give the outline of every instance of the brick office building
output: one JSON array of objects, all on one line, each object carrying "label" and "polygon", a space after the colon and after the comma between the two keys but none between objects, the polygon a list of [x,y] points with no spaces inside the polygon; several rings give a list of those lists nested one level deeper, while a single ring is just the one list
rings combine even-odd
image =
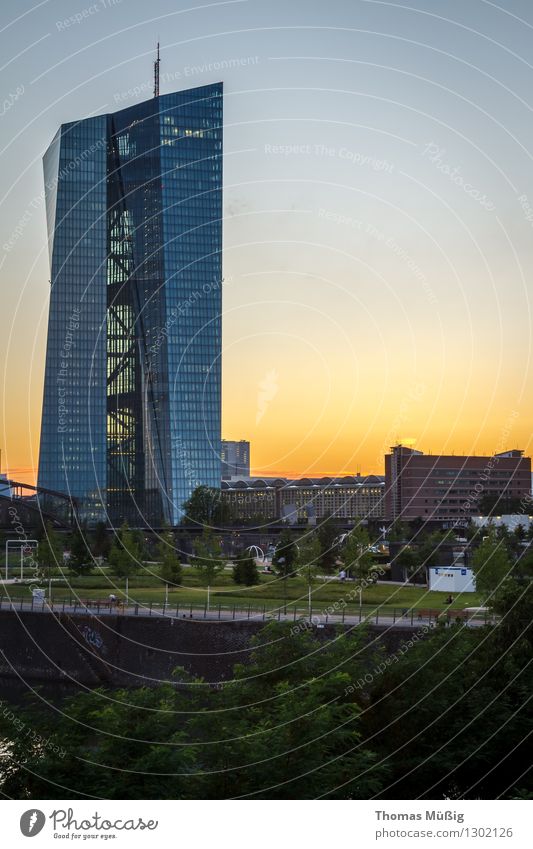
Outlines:
[{"label": "brick office building", "polygon": [[498,510],[497,505],[527,497],[531,492],[531,458],[523,456],[523,451],[513,450],[489,456],[427,455],[402,445],[391,447],[390,454],[385,455],[385,480],[386,484],[385,507],[386,518],[392,521],[400,519],[409,521],[420,517],[425,520],[466,520],[480,512],[480,501],[485,497],[493,498],[496,503],[496,512],[506,512],[503,508]]}]

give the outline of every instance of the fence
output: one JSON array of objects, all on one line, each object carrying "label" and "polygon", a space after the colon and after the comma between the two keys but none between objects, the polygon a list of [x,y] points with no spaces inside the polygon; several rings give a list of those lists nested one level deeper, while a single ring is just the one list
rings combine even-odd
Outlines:
[{"label": "fence", "polygon": [[256,607],[250,605],[207,605],[199,606],[192,603],[171,605],[166,603],[128,604],[106,600],[82,600],[72,597],[49,601],[25,597],[17,599],[0,595],[0,610],[44,612],[62,612],[74,615],[111,615],[222,620],[295,621],[308,620],[318,627],[329,624],[357,623],[414,626],[420,623],[434,625],[440,622],[451,624],[458,622],[467,622],[479,625],[495,624],[495,617],[488,611],[472,613],[461,610],[446,610],[403,608],[389,610],[363,606],[351,614],[345,610],[333,613],[326,609],[300,608],[296,605],[282,605],[276,608]]}]

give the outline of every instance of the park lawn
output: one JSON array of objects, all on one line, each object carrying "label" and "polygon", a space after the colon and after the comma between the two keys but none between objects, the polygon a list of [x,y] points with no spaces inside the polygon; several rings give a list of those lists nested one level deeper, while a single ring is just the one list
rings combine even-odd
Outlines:
[{"label": "park lawn", "polygon": [[[285,588],[282,581],[274,577],[261,575],[261,585],[253,587],[236,586],[233,582],[230,570],[217,576],[215,585],[210,588],[210,608],[229,608],[276,609],[285,605]],[[362,603],[366,614],[379,609],[383,614],[406,609],[428,609],[447,610],[445,599],[449,593],[429,591],[425,587],[376,584],[362,590]],[[54,580],[52,584],[52,598],[56,601],[107,599],[110,593],[124,597],[125,582],[110,575],[94,574],[82,577],[70,577],[65,580]],[[335,579],[323,582],[315,581],[312,586],[312,604],[317,613],[338,601],[337,612],[342,609],[341,602],[345,602],[347,612],[359,611],[359,595],[354,582],[341,582]],[[177,588],[169,587],[168,597],[169,605],[202,607],[206,604],[207,591],[195,569],[185,568],[183,575],[183,585]],[[129,580],[129,603],[162,605],[165,599],[165,589],[161,580],[153,574],[133,575]],[[292,612],[295,607],[303,613],[308,605],[307,584],[302,577],[287,580],[286,593],[287,606]],[[1,596],[16,599],[31,597],[30,587],[24,584],[1,585]],[[479,594],[470,593],[454,597],[453,610],[481,605]],[[47,588],[47,580],[40,585]]]},{"label": "park lawn", "polygon": [[[425,587],[413,586],[401,586],[382,583],[365,587],[362,592],[362,602],[364,607],[379,608],[383,612],[403,608],[428,609],[446,609],[445,601],[449,593],[430,591]],[[232,599],[237,603],[246,603],[255,602],[268,605],[273,602],[284,605],[285,593],[283,581],[268,578],[258,587],[233,587],[227,590],[223,590],[216,587],[211,589],[211,597],[213,601],[226,603]],[[329,580],[325,582],[314,581],[312,587],[312,598],[313,608],[344,601],[350,611],[359,609],[359,595],[355,582],[341,582],[337,580]],[[301,577],[287,581],[287,601],[306,607],[308,603],[308,591],[307,584]],[[481,605],[480,597],[478,593],[460,595],[454,596],[453,610]]]}]

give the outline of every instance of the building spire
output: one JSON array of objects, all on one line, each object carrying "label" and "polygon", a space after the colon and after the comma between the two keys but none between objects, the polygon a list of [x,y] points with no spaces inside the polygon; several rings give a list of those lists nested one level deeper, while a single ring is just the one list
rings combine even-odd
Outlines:
[{"label": "building spire", "polygon": [[159,83],[160,75],[159,71],[160,65],[160,45],[158,41],[157,46],[157,57],[154,63],[154,97],[159,97]]}]

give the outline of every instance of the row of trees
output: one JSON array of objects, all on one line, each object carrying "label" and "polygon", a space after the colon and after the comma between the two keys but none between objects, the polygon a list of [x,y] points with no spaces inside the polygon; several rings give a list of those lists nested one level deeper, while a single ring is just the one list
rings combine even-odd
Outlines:
[{"label": "row of trees", "polygon": [[[96,565],[96,557],[88,534],[79,528],[67,540],[68,559],[64,564],[62,540],[49,524],[37,548],[36,559],[45,576],[58,567],[66,566],[73,575],[80,576],[89,574]],[[109,564],[115,576],[121,578],[131,577],[140,571],[146,554],[143,535],[140,531],[131,529],[125,523],[107,547]],[[220,538],[207,528],[194,541],[191,562],[197,569],[201,582],[207,586],[214,584],[217,577],[225,567],[227,559],[224,555]],[[182,565],[172,532],[166,529],[159,536],[154,555],[157,559],[159,575],[164,582],[173,585],[180,585],[182,578]],[[258,570],[254,559],[248,552],[242,552],[235,560],[233,572],[235,583],[253,585],[259,582]]]},{"label": "row of trees", "polygon": [[[286,595],[288,579],[300,575],[310,584],[317,574],[328,575],[343,569],[348,576],[363,584],[370,579],[376,567],[367,530],[360,525],[341,538],[337,522],[330,515],[316,528],[298,537],[287,527],[279,536],[272,562],[275,573],[283,581]],[[144,537],[140,531],[131,529],[125,523],[112,541],[101,528],[89,535],[84,529],[77,529],[68,540],[69,555],[67,567],[75,575],[86,575],[95,567],[97,552],[105,550],[113,572],[118,578],[130,577],[139,571],[146,556]],[[484,575],[520,573],[528,556],[524,545],[527,535],[520,525],[513,533],[504,528],[491,528],[475,532],[480,542],[474,553],[472,565],[476,574],[478,591],[489,593]],[[410,580],[425,577],[426,567],[436,561],[441,546],[449,542],[453,531],[432,533],[416,537],[416,545],[405,544],[394,558]],[[206,526],[201,535],[194,540],[191,562],[197,569],[202,584],[212,586],[225,567],[228,559],[224,554],[220,537]],[[181,584],[182,568],[171,529],[160,534],[154,555],[159,565],[159,576],[169,584]],[[37,549],[37,560],[45,574],[64,562],[60,539],[51,526],[47,527]],[[251,586],[260,582],[256,561],[247,550],[234,556],[233,580],[238,584]],[[389,535],[390,540],[406,541],[409,528],[396,524]],[[487,582],[493,588],[492,576]]]},{"label": "row of trees", "polygon": [[[278,576],[285,580],[300,573],[310,579],[318,573],[331,574],[343,567],[349,576],[363,580],[370,574],[373,564],[368,533],[361,527],[354,529],[339,546],[339,526],[333,517],[327,517],[317,528],[298,538],[287,528],[279,536],[273,559],[273,566]],[[77,529],[67,540],[68,558],[66,564],[70,572],[78,576],[91,573],[97,562],[97,553],[105,549],[107,559],[116,577],[130,577],[138,571],[146,558],[145,543],[142,532],[130,528],[125,523],[111,541],[107,536],[107,546],[103,545],[98,532],[93,537],[83,528]],[[221,538],[208,527],[204,527],[202,534],[193,541],[191,562],[198,570],[202,583],[212,585],[229,560],[223,553]],[[159,561],[161,578],[170,583],[179,583],[183,574],[172,531],[168,530],[161,533],[153,556]],[[49,524],[37,550],[37,561],[47,571],[63,564],[63,548],[61,538]],[[247,550],[233,558],[234,564],[233,576],[236,583],[250,586],[259,583],[259,576],[255,560]]]},{"label": "row of trees", "polygon": [[64,550],[69,551],[68,567],[71,572],[76,575],[88,574],[94,567],[98,559],[109,555],[111,543],[104,524],[100,522],[91,533],[85,528],[79,527],[65,539],[56,532],[49,521],[44,529],[38,544],[35,558],[42,571],[48,574],[53,570],[64,565]]},{"label": "row of trees", "polygon": [[[92,534],[84,528],[78,528],[64,540],[58,534],[51,525],[47,524],[41,539],[38,544],[35,558],[43,574],[50,574],[52,570],[66,566],[73,575],[80,576],[90,574],[100,560],[106,555],[116,577],[128,577],[136,573],[141,567],[146,553],[144,539],[141,531],[130,529],[126,523],[120,529],[112,541],[103,527],[103,533],[97,528]],[[160,563],[160,574],[164,581],[178,583],[181,578],[181,565],[172,533],[166,530],[159,537],[156,554]],[[68,559],[64,558],[64,552],[68,552]]]}]

